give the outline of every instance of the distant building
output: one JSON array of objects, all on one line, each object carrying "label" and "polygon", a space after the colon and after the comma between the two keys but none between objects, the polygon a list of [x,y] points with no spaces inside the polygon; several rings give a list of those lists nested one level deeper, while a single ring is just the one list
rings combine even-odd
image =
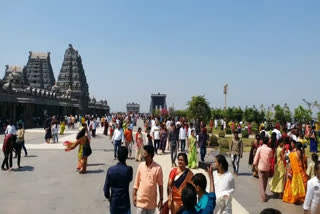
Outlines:
[{"label": "distant building", "polygon": [[151,94],[150,112],[151,114],[153,110],[160,110],[164,108],[166,109],[167,108],[166,99],[166,94],[162,94],[158,93],[159,94]]},{"label": "distant building", "polygon": [[137,103],[129,103],[126,105],[127,111],[127,113],[132,113],[136,114],[140,113],[140,105]]}]

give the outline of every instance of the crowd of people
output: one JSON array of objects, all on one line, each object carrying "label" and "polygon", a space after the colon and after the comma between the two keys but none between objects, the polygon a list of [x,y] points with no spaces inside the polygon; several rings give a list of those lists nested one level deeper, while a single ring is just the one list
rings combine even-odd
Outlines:
[{"label": "crowd of people", "polygon": [[[270,190],[274,195],[274,197],[282,199],[285,202],[295,204],[300,204],[304,203],[304,209],[313,213],[319,213],[320,207],[319,187],[320,189],[319,172],[320,162],[319,162],[316,148],[312,148],[312,140],[317,148],[316,134],[311,128],[309,132],[298,127],[293,127],[288,131],[287,127],[285,126],[281,128],[280,125],[276,125],[276,127],[268,132],[262,126],[260,134],[257,134],[251,148],[249,162],[252,166],[252,172],[254,176],[259,178],[260,192],[260,198],[265,203],[268,199],[266,193],[268,179],[271,178],[270,183],[269,181]],[[306,141],[302,132],[305,132],[310,140],[310,152],[313,152],[311,156],[311,161],[308,165],[305,149],[309,146]],[[311,185],[315,188],[310,188]]]},{"label": "crowd of people", "polygon": [[[228,171],[229,167],[226,157],[222,155],[217,155],[213,164],[206,165],[210,185],[207,189],[207,180],[205,175],[201,173],[193,174],[192,169],[199,167],[201,163],[205,163],[205,159],[209,137],[206,124],[194,122],[188,122],[182,118],[178,120],[171,118],[157,118],[141,115],[128,115],[124,114],[98,117],[92,115],[80,116],[50,117],[45,120],[45,139],[48,144],[53,138],[53,143],[57,143],[59,134],[64,134],[65,125],[71,129],[75,129],[75,124],[79,122],[80,126],[75,142],[68,141],[64,142],[66,152],[79,147],[77,169],[81,175],[86,173],[87,161],[92,152],[90,142],[96,135],[96,129],[102,126],[104,135],[109,135],[114,148],[114,158],[119,160],[118,164],[108,169],[104,189],[105,196],[110,202],[110,213],[130,213],[131,206],[129,194],[129,184],[134,179],[132,202],[137,208],[137,213],[154,213],[157,207],[163,213],[232,213],[232,196],[235,190],[234,176],[238,175],[239,171],[240,160],[243,156],[244,145],[240,136],[241,127],[232,129],[233,135],[229,148],[233,170],[233,174]],[[249,163],[252,167],[252,176],[259,178],[260,197],[263,202],[269,201],[266,190],[269,178],[270,191],[274,194],[273,197],[281,198],[285,202],[295,204],[303,204],[305,212],[315,214],[320,210],[320,164],[317,153],[317,134],[314,127],[308,124],[303,126],[284,126],[276,124],[274,128],[261,125],[259,133],[255,137],[250,150]],[[13,151],[16,155],[18,167],[20,167],[21,150],[24,149],[26,156],[27,151],[24,145],[24,133],[23,122],[17,123],[18,131],[11,121],[6,128],[3,149],[5,158],[2,164],[2,170],[12,169],[12,161]],[[170,150],[171,170],[168,177],[166,194],[163,189],[164,180],[161,166],[153,160],[154,155],[161,155]],[[125,163],[128,158],[134,158],[139,164],[135,178],[133,178],[133,169]],[[137,132],[133,134],[133,128],[138,118],[144,119],[144,132],[140,126]],[[305,149],[310,145],[312,160],[308,165]],[[278,213],[274,210],[266,210],[261,213]],[[168,200],[163,202],[164,194],[168,196]],[[159,199],[157,193],[157,187],[159,192]],[[305,140],[310,139],[310,143]]]}]

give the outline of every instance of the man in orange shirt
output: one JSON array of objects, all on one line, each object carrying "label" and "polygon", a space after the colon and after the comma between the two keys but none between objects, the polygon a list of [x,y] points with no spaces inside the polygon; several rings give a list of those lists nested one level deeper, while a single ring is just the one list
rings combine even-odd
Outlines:
[{"label": "man in orange shirt", "polygon": [[[134,186],[133,193],[133,203],[137,208],[137,214],[154,214],[156,207],[160,210],[163,204],[163,176],[162,169],[160,165],[153,161],[154,154],[154,150],[153,146],[147,145],[144,148],[144,158],[145,162],[140,163],[137,170]],[[157,206],[157,185],[158,183],[159,189],[160,199]]]},{"label": "man in orange shirt", "polygon": [[133,138],[132,128],[133,128],[131,124],[130,124],[129,128],[124,131],[125,141],[125,145],[128,149],[129,153],[129,157],[131,160],[132,148],[132,144],[134,143]]}]

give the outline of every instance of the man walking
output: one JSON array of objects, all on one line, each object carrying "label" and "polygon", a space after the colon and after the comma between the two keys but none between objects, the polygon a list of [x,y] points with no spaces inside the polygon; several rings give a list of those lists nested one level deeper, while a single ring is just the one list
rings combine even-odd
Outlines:
[{"label": "man walking", "polygon": [[[134,186],[133,193],[133,203],[137,208],[137,214],[154,214],[156,206],[160,210],[162,206],[163,200],[163,176],[162,169],[160,165],[153,161],[154,153],[154,147],[147,145],[144,148],[144,158],[145,162],[140,163],[137,170]],[[157,184],[158,184],[160,196],[160,199],[157,206]]]},{"label": "man walking", "polygon": [[129,158],[133,157],[132,156],[132,144],[134,143],[133,138],[133,131],[132,133],[133,126],[131,123],[128,128],[124,131],[125,142],[125,146],[128,148],[129,154]]},{"label": "man walking", "polygon": [[117,128],[116,128],[112,137],[112,142],[114,145],[114,160],[116,160],[117,156],[117,152],[120,147],[122,142],[123,142],[124,138],[124,136],[122,130],[122,129],[119,123],[117,123]]},{"label": "man walking", "polygon": [[160,128],[159,123],[157,120],[155,123],[155,127],[154,125],[151,129],[151,135],[154,141],[154,148],[156,155],[157,153],[158,148],[159,150],[160,140]]},{"label": "man walking", "polygon": [[96,134],[96,129],[97,125],[96,118],[93,118],[91,121],[90,127],[92,131],[92,137],[95,138]]},{"label": "man walking", "polygon": [[240,158],[242,158],[243,152],[243,143],[241,139],[239,138],[238,133],[237,131],[234,131],[234,137],[231,142],[231,145],[229,146],[231,155],[231,159],[234,171],[234,172],[236,175],[238,174]]},{"label": "man walking", "polygon": [[181,152],[185,152],[185,148],[187,135],[186,130],[184,123],[182,123],[182,125],[179,131],[179,139],[181,148]]},{"label": "man walking", "polygon": [[168,139],[170,146],[171,157],[172,167],[176,166],[176,163],[175,163],[177,155],[177,144],[178,138],[175,125],[174,126],[173,122],[171,128],[169,132]]},{"label": "man walking", "polygon": [[255,156],[253,166],[256,167],[259,174],[259,179],[260,193],[261,199],[264,203],[265,202],[267,201],[265,191],[266,191],[267,183],[269,177],[269,173],[271,166],[271,161],[270,161],[273,155],[272,154],[272,149],[267,146],[268,140],[268,138],[264,138],[263,141],[263,145],[260,147],[258,149]]},{"label": "man walking", "polygon": [[[132,180],[133,174],[133,170],[131,166],[126,166],[126,160],[128,157],[128,148],[121,146],[118,152],[118,158],[119,162],[114,166],[110,167],[107,172],[104,188],[104,193],[105,197],[109,200],[110,204],[110,214],[131,214],[130,208],[129,185]],[[110,188],[111,190],[111,196],[110,193]]]},{"label": "man walking", "polygon": [[201,129],[201,132],[199,134],[199,140],[198,144],[199,142],[200,153],[201,161],[204,162],[204,160],[206,153],[206,149],[207,145],[208,137],[206,130],[203,126]]}]

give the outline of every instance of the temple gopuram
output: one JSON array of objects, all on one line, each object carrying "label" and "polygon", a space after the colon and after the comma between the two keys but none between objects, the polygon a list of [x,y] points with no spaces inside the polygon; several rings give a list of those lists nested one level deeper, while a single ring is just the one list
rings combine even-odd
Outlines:
[{"label": "temple gopuram", "polygon": [[110,109],[106,100],[97,101],[95,98],[89,98],[89,90],[81,57],[78,52],[69,44],[69,48],[65,51],[64,60],[56,83],[50,60],[50,52],[29,52],[29,58],[26,66],[6,65],[4,78],[0,82],[0,119],[5,119],[15,121],[22,119],[27,128],[36,126],[36,120],[43,121],[46,115],[57,115],[62,116],[71,114],[76,115],[94,114],[101,115],[108,114]]}]

